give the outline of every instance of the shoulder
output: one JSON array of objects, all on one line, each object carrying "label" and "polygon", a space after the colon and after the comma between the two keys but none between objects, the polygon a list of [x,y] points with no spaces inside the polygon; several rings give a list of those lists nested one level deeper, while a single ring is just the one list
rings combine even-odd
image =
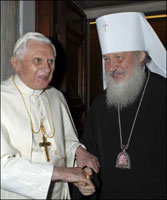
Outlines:
[{"label": "shoulder", "polygon": [[150,78],[153,80],[155,80],[163,84],[167,83],[166,82],[166,78],[165,78],[158,74],[151,72],[151,74]]},{"label": "shoulder", "polygon": [[104,104],[106,101],[106,90],[104,90],[104,91],[98,94],[94,99],[92,103],[92,107],[94,105],[95,106],[99,106],[97,105]]},{"label": "shoulder", "polygon": [[9,77],[8,79],[1,81],[1,88],[7,87],[7,86],[11,85],[11,78],[13,77]]},{"label": "shoulder", "polygon": [[100,93],[96,96],[92,102],[90,107],[89,112],[94,113],[98,113],[104,110],[107,105],[106,102],[106,90],[104,90],[104,91]]},{"label": "shoulder", "polygon": [[1,98],[7,95],[8,97],[11,93],[12,95],[15,91],[15,89],[12,83],[12,77],[9,77],[8,79],[1,81]]},{"label": "shoulder", "polygon": [[163,77],[159,75],[152,72],[150,74],[150,79],[149,83],[150,82],[149,84],[152,90],[152,91],[160,93],[164,92],[162,93],[166,92],[166,86],[167,82],[166,78]]},{"label": "shoulder", "polygon": [[166,107],[166,88],[167,84],[166,83],[166,79],[163,77],[159,75],[154,73],[150,73],[150,79],[148,83],[147,93],[145,94],[147,94],[147,98],[149,102],[150,106],[153,105],[155,106],[153,107],[158,107],[158,105],[163,108]]},{"label": "shoulder", "polygon": [[59,90],[53,87],[50,87],[45,90],[50,98],[53,100],[56,100],[61,102],[66,103],[65,97],[64,97],[63,93]]}]

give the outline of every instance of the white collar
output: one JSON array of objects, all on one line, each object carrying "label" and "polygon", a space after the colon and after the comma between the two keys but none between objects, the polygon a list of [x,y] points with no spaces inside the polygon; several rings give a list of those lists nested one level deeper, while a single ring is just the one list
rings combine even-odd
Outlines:
[{"label": "white collar", "polygon": [[36,96],[40,95],[43,91],[44,90],[35,90],[31,88],[26,85],[25,84],[16,73],[15,75],[12,76],[14,76],[14,80],[17,86],[18,86],[22,93],[32,96]]}]

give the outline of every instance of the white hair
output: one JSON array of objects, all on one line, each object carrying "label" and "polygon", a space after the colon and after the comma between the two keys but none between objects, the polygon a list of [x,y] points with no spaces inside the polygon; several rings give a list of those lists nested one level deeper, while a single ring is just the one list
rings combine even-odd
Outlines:
[{"label": "white hair", "polygon": [[54,46],[50,40],[50,39],[43,35],[43,34],[36,32],[29,32],[25,34],[17,40],[15,46],[14,45],[13,56],[14,56],[21,59],[24,55],[27,49],[27,42],[30,40],[35,40],[43,42],[51,45],[52,48],[55,56],[56,58],[56,50]]}]

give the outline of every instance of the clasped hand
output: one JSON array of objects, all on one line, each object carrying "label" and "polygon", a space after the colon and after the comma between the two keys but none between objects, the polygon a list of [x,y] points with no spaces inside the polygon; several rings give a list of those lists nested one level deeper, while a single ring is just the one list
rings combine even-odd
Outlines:
[{"label": "clasped hand", "polygon": [[[84,168],[84,170],[86,173],[87,178],[90,179],[93,174],[93,170],[96,174],[97,172],[98,174],[100,165],[98,159],[98,158],[87,151],[82,147],[81,146],[77,148],[76,153],[76,163],[78,167]],[[91,184],[87,184],[82,182],[79,182],[74,184],[76,186],[77,186],[80,191],[83,195],[90,195],[94,193],[95,191],[95,187],[93,183],[91,181]]]},{"label": "clasped hand", "polygon": [[100,165],[97,157],[85,150],[83,147],[79,146],[76,151],[76,158],[77,166],[82,168],[86,166],[92,169],[93,169],[94,172],[97,173],[99,172]]},{"label": "clasped hand", "polygon": [[52,180],[53,181],[63,181],[73,183],[80,191],[83,195],[90,195],[94,193],[95,191],[95,187],[93,183],[92,182],[89,177],[92,175],[92,170],[89,168],[82,169],[81,167],[57,167],[55,166],[53,171]]},{"label": "clasped hand", "polygon": [[55,166],[53,172],[52,177],[52,181],[61,181],[70,182],[74,184],[80,191],[83,195],[90,195],[94,193],[95,191],[95,185],[92,183],[91,178],[92,174],[93,176],[93,171],[98,174],[100,165],[98,160],[97,157],[88,152],[83,148],[82,147],[78,147],[76,151],[76,155],[77,167],[59,167]]},{"label": "clasped hand", "polygon": [[93,174],[93,172],[91,168],[87,167],[85,168],[84,169],[84,170],[86,174],[86,177],[89,181],[90,179],[90,185],[89,183],[81,182],[74,183],[75,186],[78,187],[79,191],[84,195],[87,196],[93,194],[95,191],[95,187],[93,183],[91,182],[91,178]]}]

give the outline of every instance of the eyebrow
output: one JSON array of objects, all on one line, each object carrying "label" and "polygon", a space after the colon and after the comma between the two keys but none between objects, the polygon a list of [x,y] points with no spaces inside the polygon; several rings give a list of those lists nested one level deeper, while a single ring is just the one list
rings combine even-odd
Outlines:
[{"label": "eyebrow", "polygon": [[[39,55],[33,55],[32,58],[34,59],[35,58],[39,58],[43,59],[43,57]],[[51,60],[49,59],[54,59],[55,61],[55,57],[54,56],[52,57],[51,55],[51,57],[47,59]]]}]

